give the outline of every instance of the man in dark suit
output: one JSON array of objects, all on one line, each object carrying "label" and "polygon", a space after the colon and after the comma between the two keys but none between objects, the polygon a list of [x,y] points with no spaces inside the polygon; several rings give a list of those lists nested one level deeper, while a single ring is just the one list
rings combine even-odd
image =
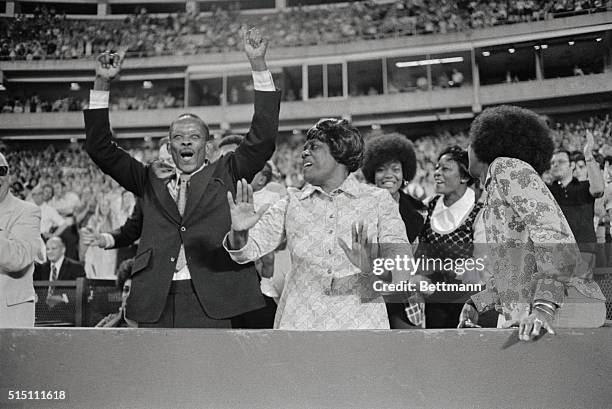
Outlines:
[{"label": "man in dark suit", "polygon": [[[34,280],[41,281],[73,281],[80,277],[85,277],[85,273],[83,265],[76,261],[65,256],[66,252],[66,246],[60,237],[54,236],[47,241],[46,246],[47,261],[42,264],[36,264],[34,272]],[[50,287],[47,293],[45,301],[49,307],[51,315],[56,319],[71,322],[74,318],[74,309],[69,306],[74,305],[76,301],[75,297],[68,294],[60,288]]]},{"label": "man in dark suit", "polygon": [[229,328],[232,317],[265,306],[254,265],[241,266],[233,262],[222,247],[222,240],[231,224],[226,195],[228,191],[234,191],[237,180],[244,178],[250,181],[271,156],[275,148],[280,100],[280,92],[276,91],[265,61],[267,43],[255,29],[244,33],[245,51],[251,65],[255,85],[254,114],[249,133],[237,150],[206,166],[206,143],[210,133],[207,126],[196,114],[182,114],[170,124],[168,147],[177,169],[159,163],[155,166],[144,166],[112,142],[108,114],[108,93],[111,81],[120,71],[122,55],[104,53],[97,59],[95,84],[90,96],[90,109],[84,112],[86,129],[86,150],[97,165],[125,188],[141,198],[143,220],[141,240],[133,265],[131,292],[126,304],[127,318],[138,322],[139,327],[174,327]]},{"label": "man in dark suit", "polygon": [[84,267],[81,263],[65,256],[66,248],[61,238],[56,236],[49,238],[46,244],[47,260],[45,263],[36,265],[34,275],[34,280],[43,281],[52,281],[75,280],[80,277],[85,277]]}]

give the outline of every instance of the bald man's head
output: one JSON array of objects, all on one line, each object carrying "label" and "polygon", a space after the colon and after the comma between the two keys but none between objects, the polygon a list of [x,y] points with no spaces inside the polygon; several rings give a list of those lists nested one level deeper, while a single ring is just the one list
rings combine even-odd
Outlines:
[{"label": "bald man's head", "polygon": [[8,162],[5,157],[1,152],[0,155],[0,202],[4,201],[8,193],[9,189],[9,169]]},{"label": "bald man's head", "polygon": [[65,245],[60,237],[54,236],[49,239],[46,244],[47,258],[53,263],[59,260],[65,253]]}]

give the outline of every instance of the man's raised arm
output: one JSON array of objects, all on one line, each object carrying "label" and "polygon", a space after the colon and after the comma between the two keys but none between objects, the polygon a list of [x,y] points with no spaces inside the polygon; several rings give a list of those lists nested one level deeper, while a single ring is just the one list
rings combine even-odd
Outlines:
[{"label": "man's raised arm", "polygon": [[109,175],[118,182],[121,186],[139,196],[143,195],[146,176],[146,169],[142,164],[133,158],[125,151],[112,142],[112,135],[109,121],[108,108],[111,81],[119,74],[126,49],[122,49],[117,53],[104,52],[96,58],[95,67],[96,76],[93,90],[90,91],[90,104],[89,109],[84,111],[86,138],[85,145],[87,153],[103,172]]},{"label": "man's raised arm", "polygon": [[252,119],[250,129],[245,139],[236,150],[231,163],[235,181],[244,178],[250,182],[256,173],[264,167],[265,163],[272,155],[275,149],[276,137],[278,133],[278,129],[280,102],[280,91],[276,90],[271,73],[268,69],[265,58],[268,44],[268,40],[262,37],[257,29],[247,30],[242,29],[245,53],[251,65],[255,91],[254,100],[254,115]]}]

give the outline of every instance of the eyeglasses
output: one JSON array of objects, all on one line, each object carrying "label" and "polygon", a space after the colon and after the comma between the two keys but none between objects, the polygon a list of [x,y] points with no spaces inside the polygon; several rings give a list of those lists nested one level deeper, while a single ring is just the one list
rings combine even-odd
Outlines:
[{"label": "eyeglasses", "polygon": [[6,176],[8,173],[9,166],[0,166],[0,177]]}]

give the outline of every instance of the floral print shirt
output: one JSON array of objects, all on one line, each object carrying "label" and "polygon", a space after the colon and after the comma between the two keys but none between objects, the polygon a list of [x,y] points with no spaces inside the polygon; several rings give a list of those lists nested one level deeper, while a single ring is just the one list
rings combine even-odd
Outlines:
[{"label": "floral print shirt", "polygon": [[[381,293],[373,291],[373,283],[378,277],[364,274],[352,264],[338,243],[338,239],[342,238],[350,248],[352,223],[363,220],[368,226],[368,234],[373,242],[379,243],[379,257],[395,258],[397,254],[412,256],[404,224],[399,213],[398,205],[387,191],[358,182],[351,174],[339,187],[329,194],[318,187],[307,185],[301,190],[289,188],[288,195],[272,206],[249,232],[247,244],[240,250],[228,250],[231,257],[240,264],[255,260],[276,249],[285,238],[291,255],[292,269],[285,279],[285,286],[278,304],[274,328],[301,330],[378,329],[389,329],[389,324],[385,304]],[[393,281],[408,280],[410,273],[392,271]]]},{"label": "floral print shirt", "polygon": [[532,301],[539,299],[550,301],[562,306],[567,287],[573,287],[587,298],[605,300],[600,288],[592,279],[592,273],[583,261],[571,230],[560,208],[542,179],[529,164],[518,159],[499,157],[490,164],[485,183],[482,216],[486,234],[485,251],[488,255],[488,266],[492,275],[485,290],[472,297],[479,311],[483,312],[494,307],[504,314],[505,320],[517,320],[529,314]]}]

